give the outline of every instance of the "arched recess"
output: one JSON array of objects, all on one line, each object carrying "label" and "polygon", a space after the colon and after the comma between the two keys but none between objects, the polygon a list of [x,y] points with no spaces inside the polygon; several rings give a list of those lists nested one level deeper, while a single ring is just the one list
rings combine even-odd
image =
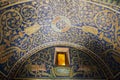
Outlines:
[{"label": "arched recess", "polygon": [[51,47],[61,46],[68,47],[72,47],[79,50],[83,52],[91,58],[100,69],[103,74],[104,74],[105,78],[105,79],[112,80],[114,79],[112,78],[114,78],[112,73],[111,72],[109,68],[99,56],[88,49],[82,46],[72,43],[60,41],[61,42],[53,42],[47,43],[43,45],[38,46],[35,48],[31,50],[27,53],[25,54],[27,55],[25,55],[17,62],[16,63],[11,70],[8,76],[8,79],[12,79],[17,77],[16,76],[19,71],[23,65],[23,63],[25,63],[27,59],[31,58],[29,57],[44,49]]}]

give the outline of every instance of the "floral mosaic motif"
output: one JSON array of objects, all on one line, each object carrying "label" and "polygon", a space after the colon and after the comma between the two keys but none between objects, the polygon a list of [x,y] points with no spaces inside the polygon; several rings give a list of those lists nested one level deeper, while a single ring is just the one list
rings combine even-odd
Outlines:
[{"label": "floral mosaic motif", "polygon": [[53,12],[51,7],[49,5],[45,4],[43,5],[42,5],[37,8],[38,16],[38,23],[43,26],[50,26],[53,16]]},{"label": "floral mosaic motif", "polygon": [[[105,52],[108,51],[114,50],[116,52],[112,54],[114,54],[117,52],[118,57],[114,56],[113,57],[115,65],[120,65],[119,61],[120,43],[120,23],[119,25],[120,17],[120,8],[113,5],[114,6],[107,4],[99,3],[99,1],[89,0],[88,1],[84,0],[37,0],[31,1],[17,0],[13,0],[11,5],[7,5],[11,3],[10,2],[5,0],[0,7],[0,60],[0,68],[2,69],[0,73],[3,74],[8,77],[9,76],[16,73],[12,73],[17,69],[16,66],[19,66],[20,61],[24,61],[23,57],[27,57],[28,53],[32,50],[41,45],[45,45],[46,46],[50,44],[48,43],[55,42],[66,42],[83,46],[93,53],[98,56],[106,63],[108,61],[103,59],[103,53],[110,54]],[[120,72],[117,66],[114,66],[118,72],[114,71],[112,73],[115,78],[119,73]],[[110,68],[110,72],[114,69],[109,65],[113,63],[107,63],[108,67]],[[37,67],[46,66],[38,63],[36,63]],[[104,55],[105,58],[108,55]],[[34,66],[28,65],[32,67]],[[4,66],[9,65],[6,67]],[[1,0],[0,3],[1,5]]]},{"label": "floral mosaic motif", "polygon": [[36,20],[37,15],[36,10],[35,8],[29,5],[24,6],[21,10],[21,14],[23,18],[23,21],[28,24],[31,24],[35,22]]},{"label": "floral mosaic motif", "polygon": [[10,29],[14,29],[19,28],[22,22],[22,19],[20,13],[16,11],[11,9],[11,10],[6,11],[6,12],[1,15],[1,22],[2,20],[1,25],[2,26],[6,27]]},{"label": "floral mosaic motif", "polygon": [[113,12],[105,10],[105,11],[98,13],[95,18],[96,19],[95,22],[98,28],[106,32],[107,31],[111,30],[112,28],[117,26],[118,23],[116,22],[118,21],[117,18],[117,17]]},{"label": "floral mosaic motif", "polygon": [[[102,3],[100,2],[104,3],[116,5],[120,5],[120,1],[118,0],[88,0],[91,1],[99,2]],[[0,0],[0,5],[1,3],[0,7],[3,7],[10,4],[13,4],[17,2],[23,1],[25,0],[11,0],[13,1],[9,0],[2,0],[1,2]],[[50,0],[45,0],[44,2],[48,3]],[[67,0],[65,1],[70,2],[72,0]],[[39,1],[38,0],[38,2],[39,2]]]}]

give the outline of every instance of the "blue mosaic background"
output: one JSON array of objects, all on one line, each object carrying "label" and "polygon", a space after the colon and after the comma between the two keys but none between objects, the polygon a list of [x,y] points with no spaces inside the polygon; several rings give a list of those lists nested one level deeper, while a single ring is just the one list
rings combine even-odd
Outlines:
[{"label": "blue mosaic background", "polygon": [[[95,1],[97,0],[26,0],[17,0],[9,1],[4,0],[6,1],[0,1],[0,78],[3,80],[3,79],[34,78],[60,78],[58,77],[52,76],[51,77],[52,73],[50,73],[51,67],[53,67],[52,60],[50,61],[51,63],[50,68],[44,73],[51,75],[45,77],[41,75],[33,74],[35,75],[28,73],[30,72],[25,70],[27,69],[24,67],[28,64],[28,60],[38,56],[38,54],[41,55],[45,55],[44,51],[48,51],[49,49],[50,53],[49,56],[51,56],[51,58],[55,58],[52,55],[54,51],[55,46],[62,46],[69,47],[71,51],[70,52],[71,56],[73,53],[71,49],[75,49],[76,53],[73,54],[82,54],[88,62],[89,66],[92,65],[96,66],[97,71],[96,76],[93,76],[93,73],[87,73],[87,75],[83,76],[82,72],[81,75],[77,76],[72,76],[73,79],[74,78],[90,79],[92,78],[97,79],[95,78],[104,79],[109,79],[113,80],[114,79],[119,80],[120,72],[119,67],[120,69],[120,12],[119,1],[117,0],[106,0],[106,2],[105,2],[101,0]],[[78,66],[79,65],[72,63],[75,65],[70,65],[76,68],[77,70]],[[46,68],[50,65],[46,64],[45,66]],[[22,72],[21,70],[26,71],[26,73]],[[24,73],[23,75],[18,75],[22,73]],[[37,60],[38,59],[39,61],[39,58],[34,58]],[[34,63],[34,61],[31,61],[31,63]],[[43,63],[39,63],[40,66]],[[74,70],[72,71],[76,72],[78,71]],[[47,57],[44,59],[47,60]],[[69,78],[71,77],[71,76],[67,77]],[[83,53],[80,52],[83,51]],[[87,55],[85,55],[86,52]],[[38,65],[37,61],[35,61],[37,63]],[[90,60],[91,62],[88,61]],[[97,65],[100,64],[99,66]],[[25,66],[20,66],[23,65]],[[100,67],[101,69],[98,68]]]},{"label": "blue mosaic background", "polygon": [[[55,47],[51,47],[40,51],[33,55],[28,59],[27,60],[27,61],[23,63],[22,68],[21,67],[18,73],[17,72],[17,77],[19,78],[23,77],[24,78],[28,77],[32,78],[36,77],[39,78],[43,77],[41,78],[61,78],[63,77],[59,76],[55,75],[54,67],[55,69],[54,59],[51,59],[54,57]],[[79,79],[81,78],[85,79],[83,78],[92,79],[96,79],[100,78],[104,79],[105,77],[105,76],[102,71],[98,65],[96,65],[95,61],[93,61],[90,57],[90,56],[83,52],[77,49],[70,47],[66,47],[69,48],[70,59],[70,63],[69,67],[73,70],[72,71],[70,76],[65,76],[64,78],[68,78],[70,77],[74,79]],[[30,65],[45,65],[45,67],[41,69],[38,69],[40,70],[36,73],[35,71],[37,70],[32,70],[32,67],[31,69]],[[85,68],[83,70],[82,66],[83,67]],[[64,74],[64,71],[61,73]],[[83,66],[87,66],[88,67],[85,67]],[[63,45],[62,47],[64,47]],[[87,70],[84,70],[85,69]]]}]

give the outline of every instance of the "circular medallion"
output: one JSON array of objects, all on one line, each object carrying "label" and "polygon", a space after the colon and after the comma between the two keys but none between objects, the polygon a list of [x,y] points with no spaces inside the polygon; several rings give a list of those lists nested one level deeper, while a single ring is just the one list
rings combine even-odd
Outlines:
[{"label": "circular medallion", "polygon": [[71,27],[71,23],[69,19],[67,17],[63,16],[58,16],[54,18],[51,25],[52,29],[57,32],[64,32],[68,31]]},{"label": "circular medallion", "polygon": [[12,30],[19,28],[22,22],[22,18],[20,14],[18,14],[20,13],[12,9],[10,10],[9,10],[3,13],[1,17],[1,22],[0,22],[2,26],[4,26],[5,28],[5,26],[10,29],[14,29]]},{"label": "circular medallion", "polygon": [[103,11],[99,13],[95,16],[95,23],[99,29],[100,29],[105,32],[110,31],[113,27],[117,26],[117,22],[115,21],[117,21],[117,17],[113,12],[106,10]]},{"label": "circular medallion", "polygon": [[24,6],[21,10],[21,14],[23,18],[23,21],[28,24],[31,24],[35,22],[37,17],[36,9],[34,7],[27,5],[28,6]]}]

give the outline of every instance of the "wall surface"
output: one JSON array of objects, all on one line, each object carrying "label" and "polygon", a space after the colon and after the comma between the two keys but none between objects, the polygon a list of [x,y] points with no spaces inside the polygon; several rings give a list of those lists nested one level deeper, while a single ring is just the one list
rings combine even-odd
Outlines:
[{"label": "wall surface", "polygon": [[[47,79],[75,79],[101,79],[120,80],[120,9],[119,5],[120,5],[119,0],[1,0],[0,3],[0,80],[19,79]],[[56,47],[65,47],[69,48],[70,58],[70,67],[56,67],[54,64],[54,53]]]}]

